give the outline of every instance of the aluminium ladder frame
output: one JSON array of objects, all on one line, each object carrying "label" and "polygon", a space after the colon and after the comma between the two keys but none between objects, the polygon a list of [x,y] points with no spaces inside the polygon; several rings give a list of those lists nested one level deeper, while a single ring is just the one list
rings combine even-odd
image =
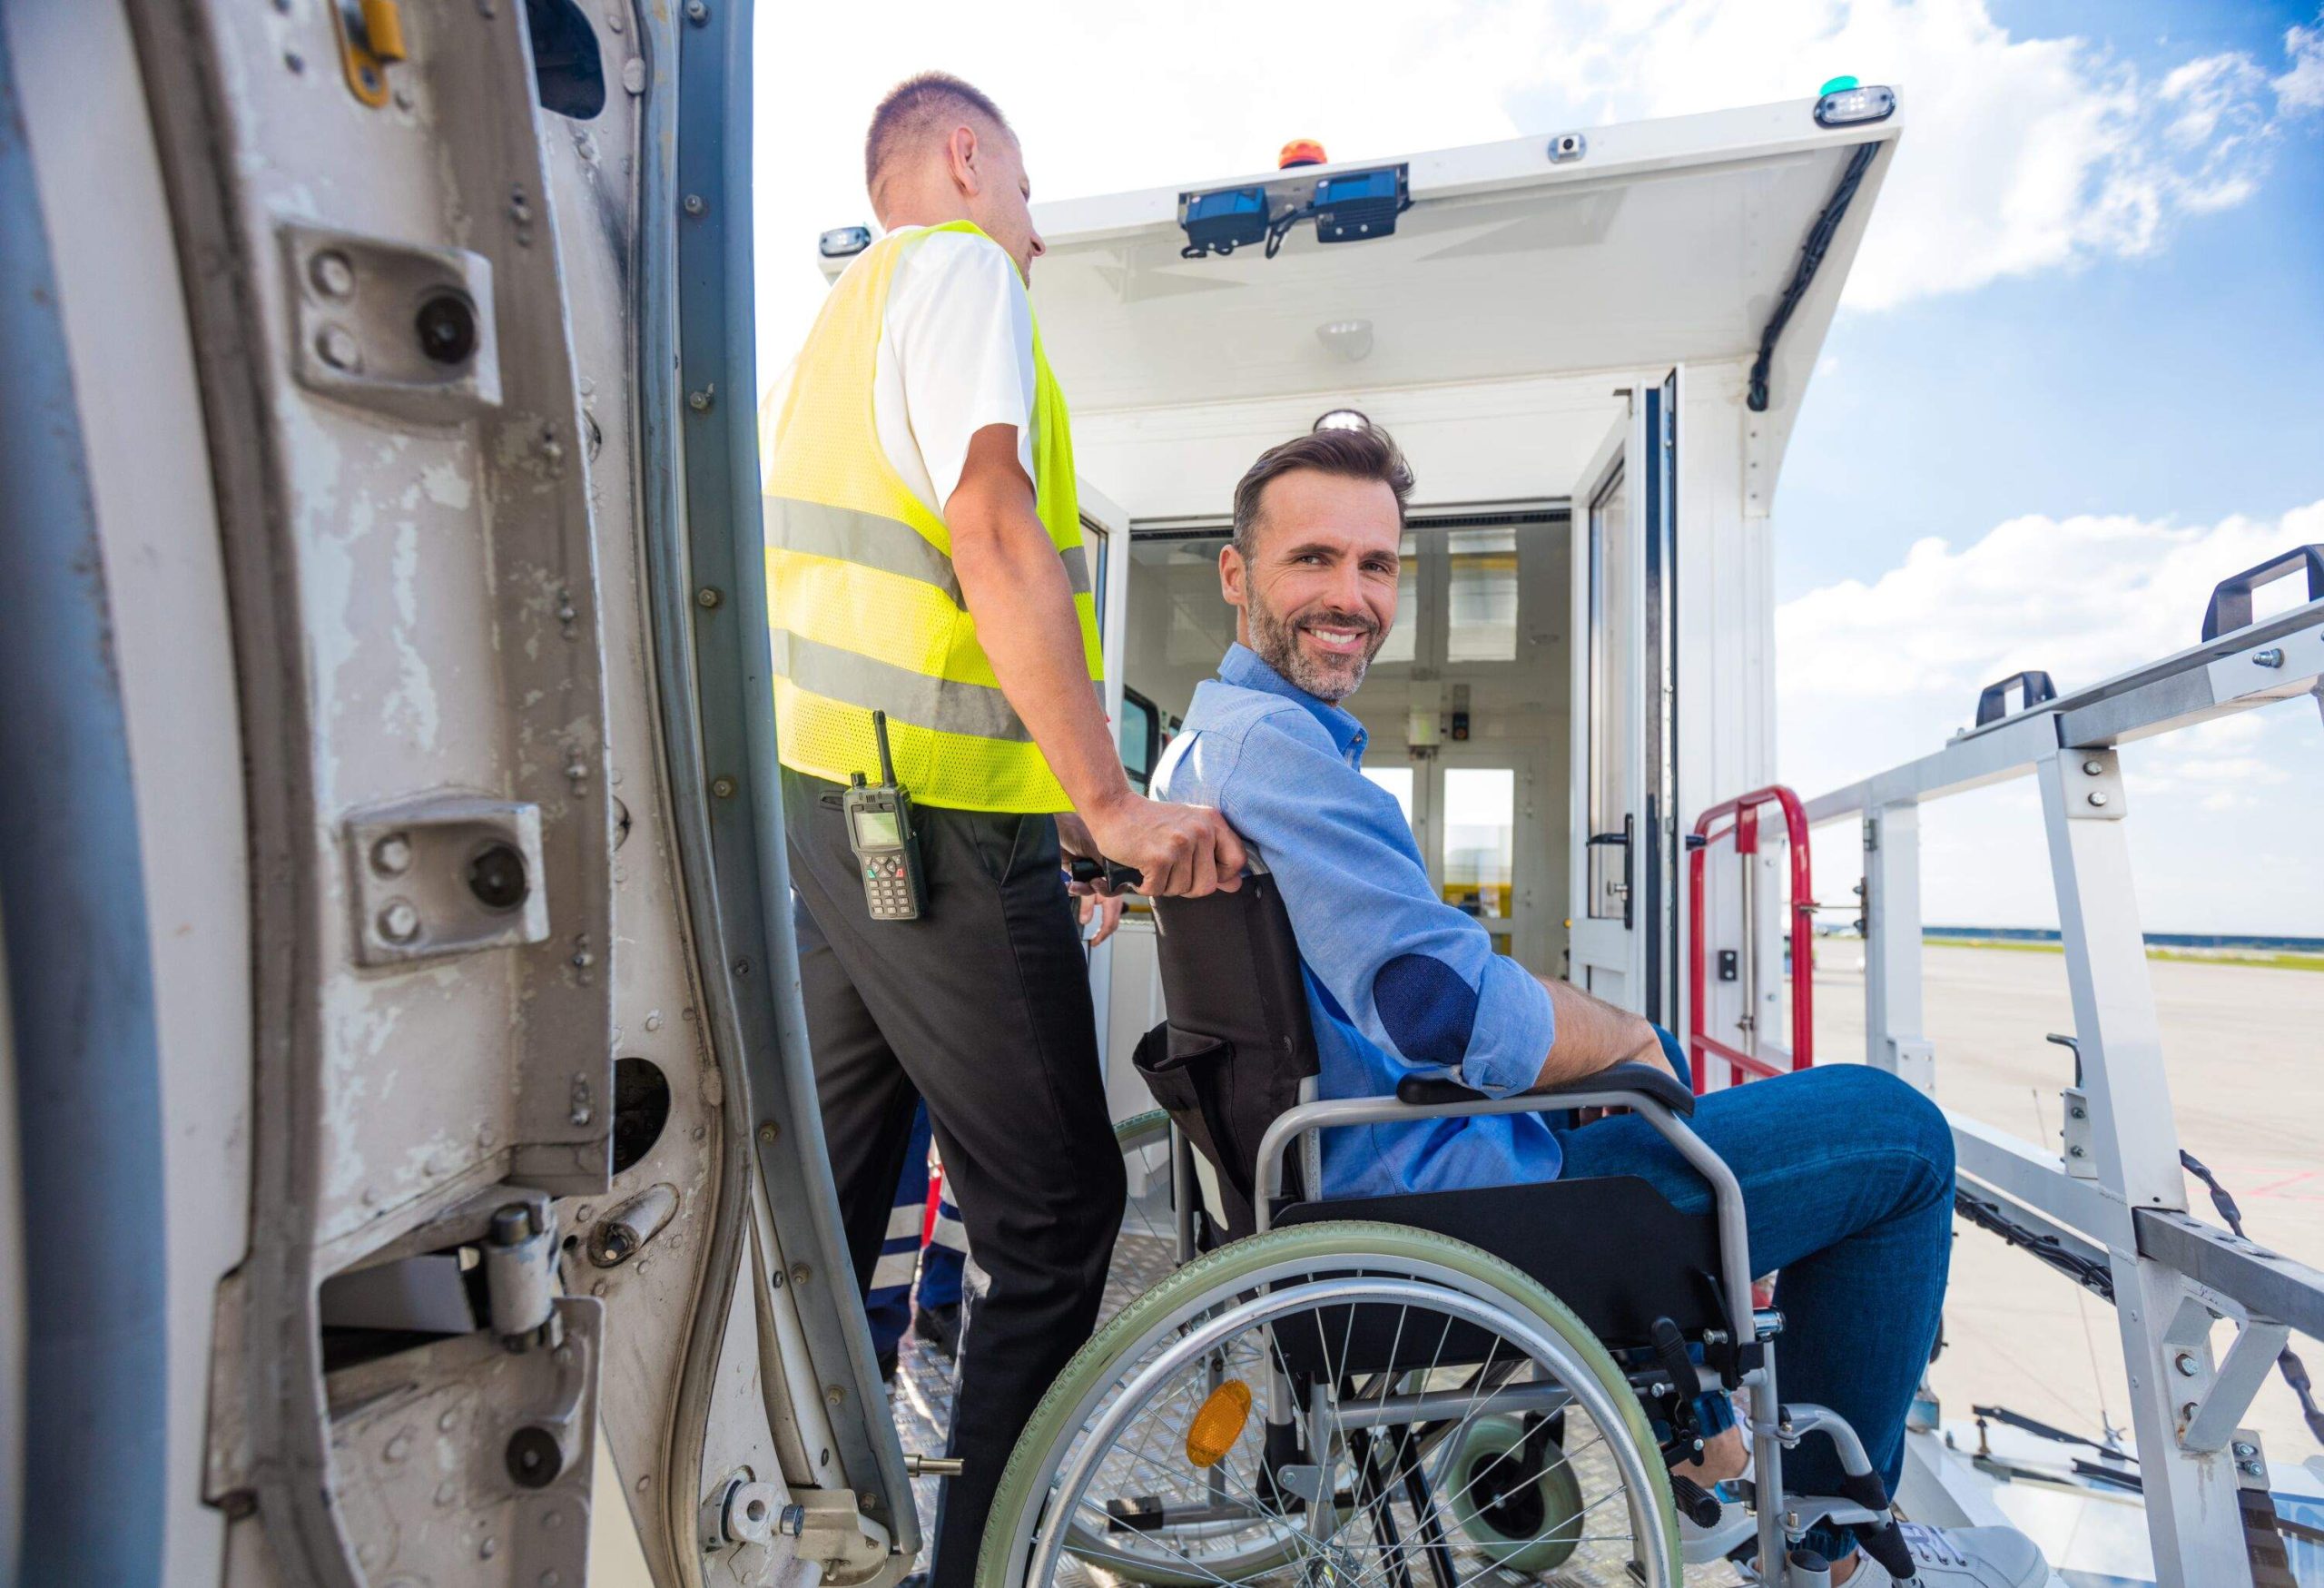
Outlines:
[{"label": "aluminium ladder frame", "polygon": [[[1861,814],[1865,851],[1866,1061],[1934,1092],[1934,1056],[1923,1031],[1917,819],[1920,804],[2033,772],[2040,784],[2086,1095],[2088,1137],[2071,1171],[2059,1155],[1949,1110],[1959,1171],[2015,1221],[2112,1268],[2158,1588],[2211,1588],[2251,1580],[2238,1489],[2266,1486],[2259,1443],[2236,1429],[2291,1329],[2324,1340],[2324,1274],[2191,1216],[2132,879],[2118,746],[2241,710],[2309,694],[2324,709],[2324,605],[2313,574],[2307,605],[2249,624],[2249,587],[2284,562],[2222,584],[2205,633],[2240,581],[2244,626],[2162,660],[1960,734],[1939,751],[1808,802],[1811,826]],[[2209,1331],[2221,1317],[2239,1323],[2233,1345],[2215,1362]]]}]

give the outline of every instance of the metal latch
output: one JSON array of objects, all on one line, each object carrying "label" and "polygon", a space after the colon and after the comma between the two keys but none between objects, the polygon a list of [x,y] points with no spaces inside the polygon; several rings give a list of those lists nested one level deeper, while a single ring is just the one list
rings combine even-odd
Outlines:
[{"label": "metal latch", "polygon": [[535,804],[440,794],[362,811],[346,818],[343,837],[355,910],[357,962],[366,965],[401,964],[430,957],[537,942],[547,938],[549,918],[539,808]]},{"label": "metal latch", "polygon": [[778,1514],[783,1505],[782,1491],[775,1485],[757,1481],[750,1467],[739,1467],[726,1475],[700,1507],[700,1542],[703,1552],[709,1555],[737,1545],[767,1544],[775,1534]]},{"label": "metal latch", "polygon": [[560,1343],[561,1330],[555,1310],[556,1226],[554,1214],[538,1203],[511,1202],[493,1213],[482,1250],[491,1327],[508,1349],[518,1352],[537,1344],[553,1349]]},{"label": "metal latch", "polygon": [[336,24],[341,61],[349,89],[359,102],[375,110],[385,106],[390,95],[385,70],[389,64],[406,60],[409,54],[398,0],[330,0]]},{"label": "metal latch", "polygon": [[862,1514],[863,1502],[852,1492],[842,1490],[796,1490],[777,1516],[776,1533],[796,1540],[800,1558],[822,1562],[825,1583],[846,1584],[864,1582],[881,1570],[891,1546],[887,1529]]}]

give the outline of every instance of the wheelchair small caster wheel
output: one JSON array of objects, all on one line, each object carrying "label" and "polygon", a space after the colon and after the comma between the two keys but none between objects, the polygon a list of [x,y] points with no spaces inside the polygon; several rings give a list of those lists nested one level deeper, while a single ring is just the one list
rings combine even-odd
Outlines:
[{"label": "wheelchair small caster wheel", "polygon": [[1461,1531],[1501,1568],[1527,1575],[1558,1570],[1574,1555],[1581,1538],[1583,1504],[1580,1482],[1556,1445],[1529,1438],[1532,1432],[1525,1420],[1514,1415],[1490,1415],[1476,1420],[1463,1437],[1444,1480]]}]

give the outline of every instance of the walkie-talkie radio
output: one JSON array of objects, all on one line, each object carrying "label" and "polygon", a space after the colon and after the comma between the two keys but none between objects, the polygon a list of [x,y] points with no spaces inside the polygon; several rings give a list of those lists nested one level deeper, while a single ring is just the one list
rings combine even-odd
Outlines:
[{"label": "walkie-talkie radio", "polygon": [[851,847],[858,862],[869,912],[874,921],[912,921],[921,916],[925,896],[909,792],[896,782],[883,712],[874,711],[872,720],[882,782],[868,786],[864,774],[855,773],[842,802],[848,826]]}]

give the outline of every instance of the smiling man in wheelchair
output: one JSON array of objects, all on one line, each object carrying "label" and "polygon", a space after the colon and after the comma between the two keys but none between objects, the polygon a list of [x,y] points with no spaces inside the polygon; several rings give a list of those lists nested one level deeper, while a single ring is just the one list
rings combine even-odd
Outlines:
[{"label": "smiling man in wheelchair", "polygon": [[[2039,1551],[2016,1532],[1893,1524],[1907,1408],[1935,1339],[1947,1269],[1953,1186],[1952,1139],[1939,1110],[1896,1077],[1862,1066],[1835,1065],[1693,1098],[1676,1043],[1644,1020],[1497,955],[1480,922],[1439,898],[1395,798],[1361,774],[1365,730],[1343,708],[1394,623],[1408,468],[1387,434],[1365,429],[1319,430],[1268,450],[1240,481],[1220,577],[1240,637],[1197,694],[1157,774],[1159,797],[1217,807],[1265,866],[1241,894],[1157,903],[1169,1022],[1141,1046],[1139,1066],[1188,1140],[1179,1182],[1209,1188],[1196,1245],[1236,1248],[1374,1218],[1380,1267],[1356,1236],[1296,1267],[1221,1268],[1215,1295],[1113,1358],[1160,1361],[1206,1326],[1214,1335],[1170,1403],[1152,1366],[1146,1412],[1106,1411],[1137,1387],[1127,1366],[1079,1402],[1095,1425],[1061,1440],[1051,1467],[1095,1521],[1075,1523],[1061,1547],[1145,1582],[1246,1582],[1296,1564],[1448,1588],[1483,1563],[1523,1574],[1579,1572],[1601,1537],[1610,1580],[1676,1580],[1642,1488],[1673,1494],[1689,1561],[1726,1555],[1765,1582],[2010,1588],[2048,1580]],[[1454,1272],[1452,1258],[1389,1261],[1390,1227],[1450,1238],[1493,1256],[1494,1324],[1423,1295],[1419,1271]],[[1512,1298],[1533,1282],[1593,1337],[1561,1368]],[[1286,1274],[1310,1286],[1308,1311],[1258,1317],[1255,1295],[1285,1295]],[[1636,1444],[1652,1467],[1590,1466],[1580,1449]],[[1153,1448],[1112,1470],[1108,1416]],[[1588,1393],[1606,1362],[1644,1419]],[[1747,1393],[1755,1467],[1755,1488],[1727,1392]],[[1206,1473],[1207,1501],[1154,1475],[1188,1463]],[[1750,1276],[1778,1274],[1773,1311],[1752,1312]],[[1265,1372],[1236,1370],[1233,1317],[1254,1319],[1245,1346]],[[1269,1396],[1264,1436],[1239,1441],[1256,1394]],[[1299,1548],[1265,1541],[1259,1513],[1280,1517]],[[1779,1332],[1782,1401],[1770,1394]]]}]

